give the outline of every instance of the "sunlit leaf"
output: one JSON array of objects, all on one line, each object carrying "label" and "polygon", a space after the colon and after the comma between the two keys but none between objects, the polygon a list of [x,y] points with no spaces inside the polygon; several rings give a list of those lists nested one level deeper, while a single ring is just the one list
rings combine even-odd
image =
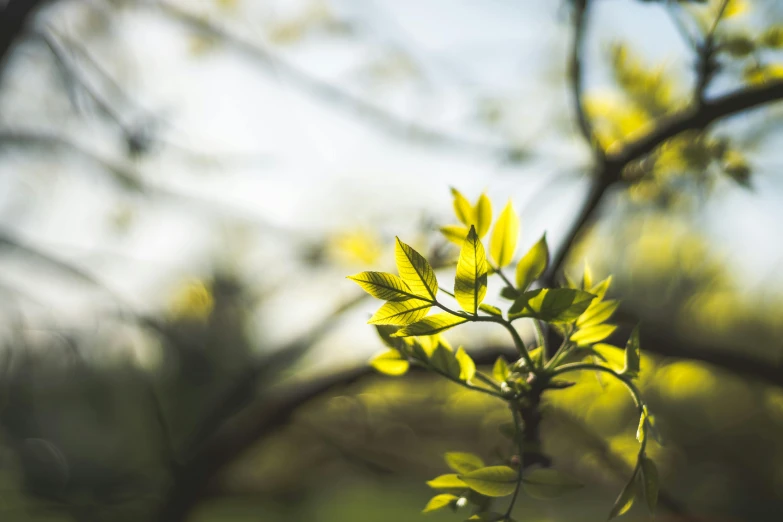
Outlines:
[{"label": "sunlit leaf", "polygon": [[570,336],[570,340],[580,346],[584,346],[600,342],[608,337],[617,329],[617,325],[601,324],[587,327],[579,330]]},{"label": "sunlit leaf", "polygon": [[410,288],[415,295],[427,298],[435,299],[438,289],[438,285],[435,274],[432,268],[425,258],[408,245],[404,243],[398,238],[396,240],[395,257],[398,270],[401,278]]},{"label": "sunlit leaf", "polygon": [[602,301],[595,299],[583,314],[579,316],[576,323],[577,327],[582,328],[597,325],[603,323],[611,317],[619,306],[619,301],[614,300]]},{"label": "sunlit leaf", "polygon": [[375,357],[370,361],[370,365],[379,372],[391,376],[397,376],[404,375],[409,368],[409,362],[396,350],[390,350]]},{"label": "sunlit leaf", "polygon": [[659,480],[657,467],[653,461],[646,456],[643,456],[641,462],[642,482],[647,506],[651,513],[654,513],[657,505],[659,490]]},{"label": "sunlit leaf", "polygon": [[625,352],[625,367],[620,373],[632,379],[637,377],[640,371],[641,355],[641,351],[639,337],[639,328],[637,325],[632,332],[626,345]]},{"label": "sunlit leaf", "polygon": [[[469,227],[475,223],[475,213],[473,207],[467,199],[455,188],[450,188],[453,196],[453,202],[455,214],[459,221],[467,227]],[[464,234],[461,239],[464,239]]]},{"label": "sunlit leaf", "polygon": [[419,336],[429,335],[433,335],[463,323],[468,319],[444,312],[426,317],[401,329],[392,336],[396,337]]},{"label": "sunlit leaf", "polygon": [[455,489],[466,489],[468,488],[467,484],[460,479],[457,474],[445,474],[435,478],[435,479],[429,481],[425,484],[434,489],[450,490]]},{"label": "sunlit leaf", "polygon": [[545,289],[547,288],[525,292],[515,301],[509,309],[509,318],[528,317],[539,319],[551,323],[563,323],[576,320],[589,306],[594,297],[592,294],[579,290],[564,288]]},{"label": "sunlit leaf", "polygon": [[458,500],[457,496],[450,494],[441,494],[432,498],[427,504],[421,513],[428,513],[443,509],[449,506]]},{"label": "sunlit leaf", "polygon": [[475,454],[460,452],[449,452],[444,455],[445,461],[450,468],[459,473],[468,473],[480,468],[486,467],[483,460]]},{"label": "sunlit leaf", "polygon": [[549,499],[558,497],[566,493],[582,487],[582,484],[571,477],[557,470],[550,468],[538,468],[523,476],[522,486],[531,497],[541,499]]},{"label": "sunlit leaf", "polygon": [[454,290],[456,300],[465,311],[473,314],[477,313],[478,306],[483,301],[487,291],[487,262],[484,248],[476,233],[476,228],[472,226],[462,246],[457,266]]},{"label": "sunlit leaf", "polygon": [[478,236],[480,238],[484,237],[489,230],[492,219],[492,213],[491,202],[485,194],[481,194],[474,209],[475,215],[475,225]]},{"label": "sunlit leaf", "polygon": [[460,477],[470,488],[477,492],[490,497],[502,497],[512,494],[516,488],[516,484],[518,479],[518,472],[507,466],[491,466],[478,469],[462,475]]},{"label": "sunlit leaf", "polygon": [[611,284],[612,280],[612,276],[608,276],[608,277],[594,286],[585,290],[596,296],[598,300],[603,300],[607,291]]},{"label": "sunlit leaf", "polygon": [[440,231],[444,236],[445,238],[461,247],[469,231],[467,227],[456,225],[448,225],[440,227]]},{"label": "sunlit leaf", "polygon": [[608,518],[611,519],[624,514],[631,508],[635,499],[636,489],[636,475],[634,475],[626,485],[616,500]]},{"label": "sunlit leaf", "polygon": [[387,301],[403,301],[416,297],[411,291],[408,285],[399,277],[395,275],[383,272],[365,271],[347,278],[357,283],[363,289],[373,297]]},{"label": "sunlit leaf", "polygon": [[459,362],[454,353],[442,345],[438,345],[429,360],[431,366],[436,370],[454,379],[460,379],[462,370]]},{"label": "sunlit leaf", "polygon": [[502,311],[498,308],[492,305],[484,304],[480,304],[479,306],[479,310],[483,311],[486,313],[497,316],[502,316]]},{"label": "sunlit leaf", "polygon": [[510,373],[509,367],[507,362],[503,356],[499,356],[494,364],[492,373],[494,378],[499,382],[504,382],[507,380]]},{"label": "sunlit leaf", "polygon": [[472,380],[476,372],[476,366],[473,360],[461,346],[457,351],[455,356],[459,364],[461,370],[460,372],[459,379],[467,382]]},{"label": "sunlit leaf", "polygon": [[593,284],[593,275],[592,270],[589,264],[585,260],[583,275],[582,284],[582,288],[585,290],[592,288]]},{"label": "sunlit leaf", "polygon": [[545,234],[522,258],[517,265],[516,270],[516,286],[518,290],[523,291],[527,289],[534,281],[541,277],[548,265],[549,253]]},{"label": "sunlit leaf", "polygon": [[496,222],[490,240],[490,255],[494,261],[497,267],[501,268],[511,263],[515,252],[519,233],[520,224],[519,219],[509,201]]},{"label": "sunlit leaf", "polygon": [[370,319],[367,323],[378,325],[394,325],[405,326],[416,322],[425,317],[431,307],[431,302],[417,299],[408,299],[410,300],[399,302],[388,302],[381,307]]}]

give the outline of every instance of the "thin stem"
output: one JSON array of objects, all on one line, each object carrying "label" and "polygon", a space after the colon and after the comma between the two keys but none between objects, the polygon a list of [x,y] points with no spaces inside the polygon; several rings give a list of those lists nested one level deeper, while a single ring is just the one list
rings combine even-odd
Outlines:
[{"label": "thin stem", "polygon": [[541,321],[537,319],[533,319],[534,324],[537,337],[538,343],[541,348],[542,359],[542,363],[547,363],[546,359],[548,351],[547,339],[544,333]]},{"label": "thin stem", "polygon": [[506,398],[501,394],[492,390],[487,389],[474,386],[466,382],[452,376],[434,367],[425,366],[430,370],[444,377],[453,382],[473,391],[481,392],[506,401]]},{"label": "thin stem", "polygon": [[501,278],[509,287],[516,290],[515,286],[506,275],[505,275],[500,267],[496,267],[492,266],[492,268]]},{"label": "thin stem", "polygon": [[455,294],[446,289],[442,287],[439,287],[439,290],[449,296],[456,299],[456,298]]},{"label": "thin stem", "polygon": [[478,380],[499,391],[501,388],[494,380],[483,374],[479,372],[476,372],[475,377]]},{"label": "thin stem", "polygon": [[519,415],[512,404],[512,414],[515,426],[515,438],[517,442],[520,460],[518,471],[518,476],[514,492],[512,498],[504,516],[503,520],[509,520],[518,496],[523,478],[524,463],[521,460],[524,449],[521,434],[522,430],[519,419]]},{"label": "thin stem", "polygon": [[577,371],[596,371],[606,373],[612,376],[624,384],[629,390],[640,413],[644,413],[644,402],[641,393],[631,380],[620,374],[608,367],[590,363],[574,363],[561,366],[553,371],[552,377],[566,373]]}]

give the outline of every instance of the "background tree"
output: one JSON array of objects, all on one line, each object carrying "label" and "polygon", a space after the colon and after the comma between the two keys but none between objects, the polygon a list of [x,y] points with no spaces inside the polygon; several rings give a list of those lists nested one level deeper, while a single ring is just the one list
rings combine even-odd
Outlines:
[{"label": "background tree", "polygon": [[[411,238],[437,269],[452,262],[456,253],[433,228],[449,214],[445,186],[457,186],[472,199],[486,189],[499,202],[510,196],[521,203],[521,247],[530,248],[546,229],[553,256],[543,284],[582,272],[585,257],[597,278],[614,274],[612,297],[623,297],[618,340],[642,321],[642,389],[655,410],[666,445],[653,448],[661,473],[661,512],[689,516],[775,521],[780,504],[780,331],[776,243],[768,238],[780,201],[775,179],[783,12],[773,1],[647,2],[591,1],[406,6],[388,2],[151,2],[9,1],[0,16],[0,113],[4,326],[3,477],[8,514],[14,519],[139,520],[239,520],[247,516],[285,519],[406,518],[428,498],[421,481],[442,470],[438,449],[464,449],[492,462],[491,448],[507,444],[497,433],[498,411],[421,376],[403,385],[372,377],[364,361],[381,343],[360,327],[370,307],[341,276],[381,264],[392,232]],[[592,376],[548,403],[541,435],[548,456],[590,486],[558,505],[521,499],[518,518],[599,519],[630,472],[633,416],[620,391]],[[514,348],[488,330],[475,330],[460,339],[481,366]]]}]

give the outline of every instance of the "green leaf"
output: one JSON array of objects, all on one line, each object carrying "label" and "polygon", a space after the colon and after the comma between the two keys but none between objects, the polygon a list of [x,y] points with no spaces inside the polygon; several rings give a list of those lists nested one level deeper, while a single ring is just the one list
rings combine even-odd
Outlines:
[{"label": "green leaf", "polygon": [[641,462],[642,482],[646,501],[648,508],[651,513],[654,513],[657,505],[659,490],[659,479],[657,467],[653,461],[646,456],[643,456]]},{"label": "green leaf", "polygon": [[774,49],[779,49],[783,48],[783,25],[773,25],[765,30],[760,37],[759,42],[766,47]]},{"label": "green leaf", "polygon": [[438,345],[429,360],[431,366],[442,373],[454,379],[460,379],[462,370],[455,354],[443,345]]},{"label": "green leaf", "polygon": [[516,288],[522,291],[527,290],[528,287],[543,274],[547,267],[548,263],[549,253],[545,234],[522,258],[517,265],[516,270]]},{"label": "green leaf", "polygon": [[400,351],[404,350],[404,341],[401,339],[393,338],[392,335],[398,330],[398,326],[382,325],[378,325],[375,325],[376,330],[383,343],[388,347]]},{"label": "green leaf", "polygon": [[608,520],[624,514],[631,508],[634,502],[636,493],[636,474],[633,475],[616,500],[614,505],[609,515]]},{"label": "green leaf", "polygon": [[595,295],[599,301],[603,299],[611,284],[612,280],[612,276],[608,276],[608,277],[594,286],[586,290],[590,293]]},{"label": "green leaf", "polygon": [[480,306],[479,304],[479,310],[483,311],[489,314],[502,317],[502,311],[498,308],[492,305],[485,304],[481,304]]},{"label": "green leaf", "polygon": [[[475,213],[473,207],[467,199],[456,189],[452,187],[451,190],[453,197],[453,202],[455,214],[459,221],[463,223],[467,227],[468,227],[475,223]],[[464,241],[464,234],[462,238]]]},{"label": "green leaf", "polygon": [[457,496],[450,494],[441,494],[432,498],[427,504],[421,513],[427,513],[436,511],[448,507],[459,499]]},{"label": "green leaf", "polygon": [[478,200],[474,209],[475,215],[475,225],[478,237],[484,237],[489,230],[492,219],[492,213],[491,202],[487,196],[482,193]]},{"label": "green leaf", "polygon": [[476,228],[472,226],[462,246],[457,266],[454,290],[456,300],[465,311],[475,315],[487,292],[487,262],[484,248],[476,233]]},{"label": "green leaf", "polygon": [[636,378],[640,371],[641,357],[641,353],[639,337],[639,328],[637,325],[632,332],[626,345],[625,352],[625,367],[620,373],[632,379]]},{"label": "green leaf", "polygon": [[346,278],[355,282],[368,293],[376,298],[388,301],[404,301],[416,297],[411,291],[408,285],[399,277],[392,274],[381,272],[365,271]]},{"label": "green leaf", "polygon": [[[431,302],[417,299],[410,299],[410,300],[399,302],[388,302],[381,307],[370,319],[367,323],[377,325],[392,325],[405,326],[416,322],[425,317],[431,307]],[[394,333],[392,337],[397,336]]]},{"label": "green leaf", "polygon": [[549,499],[558,497],[565,493],[581,488],[582,484],[571,477],[551,468],[538,468],[523,477],[522,486],[531,497],[541,499]]},{"label": "green leaf", "polygon": [[414,323],[408,325],[396,332],[392,337],[424,336],[436,334],[463,323],[467,321],[467,318],[456,316],[445,312],[425,317]]},{"label": "green leaf", "polygon": [[617,325],[601,324],[587,327],[579,330],[570,337],[570,340],[580,346],[587,346],[602,341],[608,337],[617,329]]},{"label": "green leaf", "polygon": [[593,301],[587,309],[577,320],[576,326],[582,328],[597,325],[603,323],[611,317],[619,306],[619,301],[614,300],[600,301],[598,298]]},{"label": "green leaf", "polygon": [[444,236],[448,240],[458,245],[458,246],[462,246],[469,231],[467,227],[456,225],[448,225],[440,227],[440,231]]},{"label": "green leaf", "polygon": [[509,286],[502,288],[500,293],[501,297],[510,300],[515,300],[519,297],[520,293],[515,289]]},{"label": "green leaf", "polygon": [[504,382],[507,380],[510,373],[509,367],[507,362],[503,356],[499,356],[494,364],[492,374],[495,379],[499,382]]},{"label": "green leaf", "polygon": [[404,375],[408,370],[410,366],[408,360],[403,357],[397,350],[390,350],[375,357],[370,361],[370,365],[379,372],[391,376],[397,376]]},{"label": "green leaf", "polygon": [[476,365],[472,359],[461,346],[457,351],[455,356],[460,366],[460,372],[459,379],[468,382],[472,380],[476,372]]},{"label": "green leaf", "polygon": [[550,289],[546,288],[526,292],[519,297],[512,305],[509,310],[509,318],[528,317],[536,318],[551,323],[563,323],[576,320],[588,307],[593,299],[593,295],[583,291],[569,288],[556,288]]},{"label": "green leaf", "polygon": [[497,267],[501,268],[511,263],[515,252],[519,233],[520,224],[519,219],[509,201],[496,222],[490,240],[490,255],[494,261]]},{"label": "green leaf", "polygon": [[449,452],[444,455],[445,461],[450,468],[459,473],[468,473],[484,467],[486,467],[482,459],[476,455],[471,453],[457,452]]},{"label": "green leaf", "polygon": [[426,484],[433,489],[449,490],[458,489],[466,489],[468,488],[467,484],[460,479],[457,474],[443,474],[427,482]]},{"label": "green leaf", "polygon": [[491,466],[478,469],[462,475],[460,477],[470,488],[477,492],[490,497],[502,497],[512,494],[516,488],[516,484],[518,479],[518,472],[507,466]]},{"label": "green leaf", "polygon": [[430,298],[434,300],[438,290],[438,285],[435,274],[432,268],[425,258],[408,245],[404,243],[396,237],[395,258],[398,270],[401,278],[409,287],[413,294],[421,297]]},{"label": "green leaf", "polygon": [[587,290],[593,287],[593,275],[592,270],[587,261],[585,261],[582,282],[582,289]]}]

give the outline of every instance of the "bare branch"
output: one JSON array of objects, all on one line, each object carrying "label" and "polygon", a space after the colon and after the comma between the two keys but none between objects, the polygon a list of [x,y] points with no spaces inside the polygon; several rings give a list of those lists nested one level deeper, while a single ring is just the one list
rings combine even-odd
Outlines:
[{"label": "bare branch", "polygon": [[474,141],[447,134],[443,131],[404,119],[336,86],[308,75],[306,72],[282,60],[271,51],[260,44],[232,33],[210,20],[195,15],[164,1],[155,4],[165,15],[190,29],[207,35],[225,44],[259,64],[271,70],[275,75],[288,81],[294,86],[325,101],[347,108],[358,115],[376,124],[391,135],[433,146],[444,146],[460,151],[492,155],[503,159],[518,158],[523,151],[518,148],[485,142]]}]

